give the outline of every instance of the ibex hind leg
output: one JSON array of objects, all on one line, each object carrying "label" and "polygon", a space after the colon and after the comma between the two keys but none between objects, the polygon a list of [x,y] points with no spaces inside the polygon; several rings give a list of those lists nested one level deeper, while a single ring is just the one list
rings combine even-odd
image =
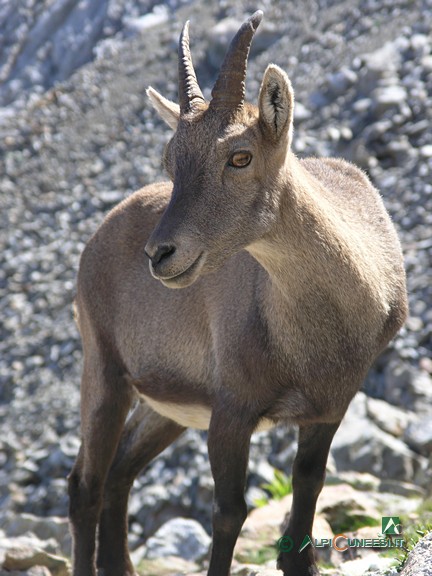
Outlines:
[{"label": "ibex hind leg", "polygon": [[69,478],[69,511],[73,540],[73,576],[96,576],[95,560],[95,549],[96,531],[102,505],[103,487],[117,448],[126,416],[130,407],[132,397],[130,385],[124,377],[122,367],[115,362],[111,353],[93,349],[88,351],[85,358],[83,376],[81,386],[81,425],[82,443],[78,457]]},{"label": "ibex hind leg", "polygon": [[130,417],[127,421],[112,465],[105,486],[103,504],[99,527],[99,541],[97,557],[97,565],[100,575],[107,576],[133,576],[135,573],[129,555],[127,540],[128,530],[128,520],[127,509],[129,492],[135,478],[148,463],[176,439],[185,429],[170,420],[163,417],[156,413],[144,402],[139,402]]},{"label": "ibex hind leg", "polygon": [[340,423],[340,422],[332,424],[314,424],[300,427],[298,449],[293,468],[293,502],[287,529],[284,533],[285,540],[278,557],[278,568],[283,571],[284,576],[320,576],[315,561],[313,546],[308,545],[303,551],[299,552],[303,540],[306,535],[312,536],[312,529],[317,499],[322,489],[324,483],[326,464],[331,443]]}]

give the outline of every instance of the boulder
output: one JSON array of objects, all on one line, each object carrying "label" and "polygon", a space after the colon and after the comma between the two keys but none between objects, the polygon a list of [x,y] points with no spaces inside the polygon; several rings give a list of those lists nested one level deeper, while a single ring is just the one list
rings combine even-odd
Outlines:
[{"label": "boulder", "polygon": [[419,541],[409,555],[404,567],[400,573],[400,576],[432,576],[432,531]]},{"label": "boulder", "polygon": [[3,568],[8,571],[23,571],[28,570],[34,567],[46,567],[53,576],[70,576],[70,567],[68,561],[64,558],[51,554],[41,549],[24,545],[12,547],[6,551],[3,563]]},{"label": "boulder", "polygon": [[404,438],[405,442],[414,450],[426,456],[430,456],[432,453],[432,421],[430,417],[426,417],[410,424],[405,431]]},{"label": "boulder", "polygon": [[146,547],[146,558],[151,559],[173,556],[178,556],[189,561],[198,561],[205,557],[210,547],[211,539],[200,524],[194,520],[186,518],[175,518],[162,525],[156,533],[147,540]]},{"label": "boulder", "polygon": [[383,431],[368,418],[366,395],[360,391],[352,402],[332,443],[331,452],[334,457],[338,471],[351,470],[371,473],[382,478],[390,478],[405,481],[412,481],[417,475],[421,476],[422,472],[427,466],[427,460],[409,449],[403,441]]},{"label": "boulder", "polygon": [[9,537],[18,537],[29,533],[33,534],[42,541],[55,541],[55,552],[64,554],[68,556],[71,554],[71,539],[68,518],[53,517],[38,517],[32,514],[24,513],[18,515],[9,512],[5,514],[3,519],[0,520],[0,526]]},{"label": "boulder", "polygon": [[371,419],[381,430],[399,438],[403,436],[405,431],[410,424],[414,422],[417,418],[416,414],[398,407],[394,406],[383,400],[372,398],[367,398],[366,407],[366,413]]}]

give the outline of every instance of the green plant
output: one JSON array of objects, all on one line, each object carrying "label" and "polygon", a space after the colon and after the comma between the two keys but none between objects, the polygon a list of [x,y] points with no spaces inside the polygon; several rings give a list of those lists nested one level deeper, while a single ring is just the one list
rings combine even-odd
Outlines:
[{"label": "green plant", "polygon": [[354,513],[356,514],[349,515],[345,515],[336,523],[330,523],[334,533],[342,533],[346,531],[350,532],[354,532],[357,530],[366,526],[370,527],[379,526],[379,522],[377,518],[371,517],[366,514],[359,512]]},{"label": "green plant", "polygon": [[240,554],[236,554],[236,558],[238,561],[252,564],[261,565],[266,563],[270,560],[274,560],[277,554],[274,546],[269,546],[263,545],[262,547],[252,550],[248,550],[247,553]]},{"label": "green plant", "polygon": [[279,500],[288,495],[292,493],[292,479],[283,472],[277,469],[274,469],[274,477],[272,482],[261,485],[262,489],[269,493],[269,496],[265,496],[261,498],[255,499],[255,506],[260,507],[265,506],[269,501],[270,499]]}]

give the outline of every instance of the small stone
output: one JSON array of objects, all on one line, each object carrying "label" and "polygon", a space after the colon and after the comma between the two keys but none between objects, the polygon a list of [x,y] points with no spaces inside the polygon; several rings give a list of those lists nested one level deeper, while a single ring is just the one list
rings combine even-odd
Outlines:
[{"label": "small stone", "polygon": [[294,108],[294,121],[297,125],[298,124],[310,118],[311,117],[311,113],[302,103],[298,102],[296,102]]},{"label": "small stone", "polygon": [[342,94],[346,92],[357,80],[357,75],[354,71],[347,68],[342,68],[340,71],[333,74],[330,74],[327,78],[327,83],[330,90],[333,94],[337,96]]},{"label": "small stone", "polygon": [[423,322],[421,318],[419,317],[410,316],[406,321],[406,327],[410,330],[416,332],[422,330],[423,326]]},{"label": "small stone", "polygon": [[186,560],[193,561],[197,561],[205,557],[210,547],[211,539],[200,524],[194,520],[185,518],[175,518],[162,525],[156,533],[147,540],[146,547],[147,550],[146,557],[150,559],[171,556],[178,556]]},{"label": "small stone", "polygon": [[428,73],[432,72],[432,55],[427,55],[423,57],[421,61],[422,68]]},{"label": "small stone", "polygon": [[355,101],[353,105],[353,109],[357,114],[361,114],[369,111],[373,105],[372,100],[369,98],[362,98],[360,99]]},{"label": "small stone", "polygon": [[365,574],[386,573],[394,564],[394,559],[387,557],[377,557],[376,553],[371,553],[361,558],[344,562],[340,567],[340,572],[341,576],[365,576]]},{"label": "small stone", "polygon": [[425,145],[420,148],[420,155],[426,158],[431,158],[432,156],[432,145]]},{"label": "small stone", "polygon": [[375,90],[373,95],[375,100],[375,110],[376,114],[380,115],[389,109],[398,106],[402,106],[407,99],[407,93],[405,89],[401,86],[396,85],[392,85],[381,88],[378,88]]}]

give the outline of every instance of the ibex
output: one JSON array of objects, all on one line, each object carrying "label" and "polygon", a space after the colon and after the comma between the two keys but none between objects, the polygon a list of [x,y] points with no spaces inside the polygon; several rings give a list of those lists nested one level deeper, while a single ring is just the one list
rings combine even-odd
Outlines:
[{"label": "ibex", "polygon": [[[311,533],[317,498],[322,488],[329,449],[336,430],[374,359],[400,328],[407,314],[405,275],[398,237],[377,191],[359,168],[339,159],[298,159],[291,150],[294,98],[290,79],[276,64],[267,66],[256,106],[245,103],[245,73],[250,44],[263,15],[259,10],[242,25],[230,45],[208,103],[197,82],[189,50],[188,23],[183,29],[179,44],[179,106],[149,87],[148,96],[163,120],[175,131],[164,153],[164,164],[172,183],[154,184],[141,189],[111,211],[84,251],[79,268],[76,308],[84,351],[81,403],[82,446],[69,480],[70,516],[74,541],[74,575],[133,576],[134,570],[127,547],[127,500],[135,476],[188,427],[208,430],[208,451],[214,482],[213,539],[208,576],[228,576],[235,543],[247,513],[244,493],[251,433],[282,423],[299,426],[298,450],[293,467],[293,503],[285,536],[293,539],[293,551],[279,553],[277,564],[285,576],[310,576],[319,574],[311,547],[298,552],[303,537]],[[138,392],[141,401],[131,410]]]}]

